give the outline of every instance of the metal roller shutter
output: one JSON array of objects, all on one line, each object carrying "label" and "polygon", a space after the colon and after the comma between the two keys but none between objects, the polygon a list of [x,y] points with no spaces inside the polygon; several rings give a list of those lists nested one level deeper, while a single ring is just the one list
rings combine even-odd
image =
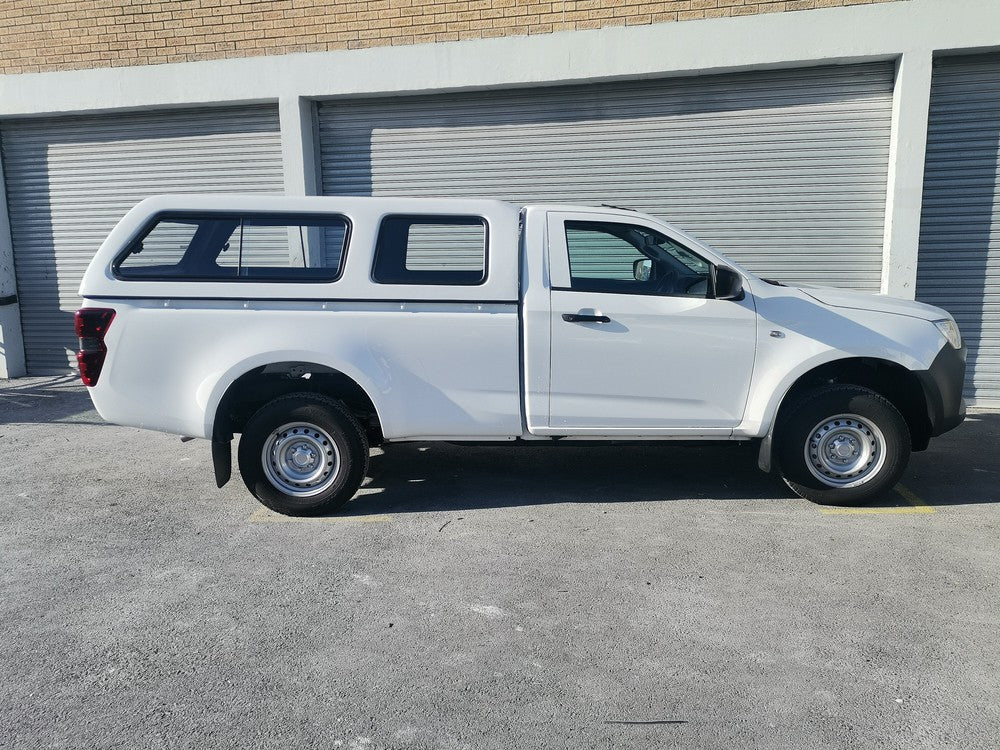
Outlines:
[{"label": "metal roller shutter", "polygon": [[977,401],[1000,402],[1000,170],[1000,55],[940,59],[934,64],[918,265],[917,299],[945,308],[956,317],[969,348],[966,396]]},{"label": "metal roller shutter", "polygon": [[159,193],[236,191],[283,193],[281,152],[277,109],[271,105],[220,109],[176,110],[154,112],[5,121],[0,130],[27,365],[30,375],[60,373],[75,365],[72,314],[81,305],[77,292],[83,272],[102,240],[126,211],[143,198]]},{"label": "metal roller shutter", "polygon": [[881,63],[678,79],[414,97],[327,102],[318,107],[324,193],[328,194],[493,197],[517,202],[546,201],[620,204],[658,215],[689,230],[769,278],[878,290],[880,282],[893,78],[893,65]]}]

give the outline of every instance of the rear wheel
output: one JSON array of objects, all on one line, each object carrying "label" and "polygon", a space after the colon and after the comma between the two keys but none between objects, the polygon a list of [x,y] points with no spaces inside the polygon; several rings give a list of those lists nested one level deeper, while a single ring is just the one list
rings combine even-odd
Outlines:
[{"label": "rear wheel", "polygon": [[831,505],[855,505],[877,497],[891,489],[905,470],[911,450],[910,434],[904,418],[888,400],[870,389],[849,385],[830,385],[803,394],[790,408],[777,427],[777,451],[782,476],[790,488],[801,496],[814,502]]},{"label": "rear wheel", "polygon": [[367,469],[369,446],[365,435],[359,424],[339,402],[312,394],[291,394],[273,400],[262,407],[248,420],[239,443],[238,458],[241,476],[251,493],[266,506],[285,515],[306,516],[332,512],[347,503],[359,488]]}]

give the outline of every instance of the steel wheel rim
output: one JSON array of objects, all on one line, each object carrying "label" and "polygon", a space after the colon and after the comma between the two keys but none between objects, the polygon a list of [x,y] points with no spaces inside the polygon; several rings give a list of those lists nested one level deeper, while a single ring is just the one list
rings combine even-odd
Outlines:
[{"label": "steel wheel rim", "polygon": [[804,451],[805,460],[811,474],[826,486],[837,488],[848,488],[858,486],[872,479],[881,469],[886,459],[885,438],[881,430],[871,421],[854,414],[842,414],[822,420],[808,434]]},{"label": "steel wheel rim", "polygon": [[341,465],[341,457],[335,441],[327,431],[312,423],[296,422],[283,425],[272,431],[265,441],[261,455],[262,465],[267,479],[276,488],[287,495],[304,498],[320,494],[326,490],[336,481]]}]

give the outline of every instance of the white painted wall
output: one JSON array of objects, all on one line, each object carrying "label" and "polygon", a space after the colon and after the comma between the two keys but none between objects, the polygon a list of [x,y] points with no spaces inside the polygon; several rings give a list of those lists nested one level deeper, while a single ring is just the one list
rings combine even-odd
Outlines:
[{"label": "white painted wall", "polygon": [[[319,192],[312,99],[413,94],[697,74],[881,60],[897,60],[885,237],[882,292],[913,298],[932,58],[935,54],[1000,50],[1000,2],[996,0],[909,0],[901,2],[586,31],[565,31],[546,35],[147,66],[0,76],[0,118],[38,115],[256,102],[278,102],[281,121],[286,192],[301,196]],[[24,371],[15,311],[0,309],[6,343],[0,357],[0,371]],[[0,285],[4,284],[4,247],[9,256],[9,230],[5,235],[6,205],[0,203]]]}]

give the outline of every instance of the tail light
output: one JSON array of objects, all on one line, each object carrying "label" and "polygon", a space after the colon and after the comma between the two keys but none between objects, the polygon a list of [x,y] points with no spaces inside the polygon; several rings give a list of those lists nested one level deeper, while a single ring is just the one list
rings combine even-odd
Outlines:
[{"label": "tail light", "polygon": [[80,350],[76,353],[82,382],[89,387],[96,385],[108,351],[104,341],[107,331],[115,316],[114,309],[96,308],[84,308],[75,313],[75,330],[80,342]]}]

